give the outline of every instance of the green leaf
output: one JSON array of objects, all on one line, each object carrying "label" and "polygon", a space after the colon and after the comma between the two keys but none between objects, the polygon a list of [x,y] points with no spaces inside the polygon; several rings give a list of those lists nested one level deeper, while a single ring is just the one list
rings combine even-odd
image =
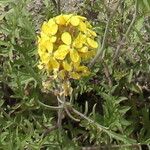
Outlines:
[{"label": "green leaf", "polygon": [[115,102],[115,104],[118,104],[122,102],[123,101],[128,100],[128,98],[126,97],[119,97]]},{"label": "green leaf", "polygon": [[131,83],[133,75],[133,69],[131,69],[128,77],[128,82]]},{"label": "green leaf", "polygon": [[127,111],[131,109],[131,107],[129,106],[122,106],[120,110],[119,111],[122,115],[123,116]]},{"label": "green leaf", "polygon": [[129,89],[134,92],[137,93],[142,93],[142,90],[139,85],[138,85],[134,83],[133,83],[129,85],[128,84]]}]

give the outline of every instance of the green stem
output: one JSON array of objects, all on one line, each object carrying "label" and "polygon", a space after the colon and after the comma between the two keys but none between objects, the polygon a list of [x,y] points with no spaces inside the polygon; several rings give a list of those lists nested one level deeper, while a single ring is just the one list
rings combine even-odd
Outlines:
[{"label": "green stem", "polygon": [[58,107],[47,105],[43,103],[38,100],[37,102],[42,106],[47,108],[50,109],[55,110],[59,110],[63,108],[62,106],[58,106]]},{"label": "green stem", "polygon": [[74,113],[78,115],[82,118],[86,120],[90,123],[96,126],[99,131],[102,131],[108,134],[109,136],[121,141],[125,143],[132,143],[130,144],[135,143],[135,141],[129,138],[127,138],[121,135],[109,130],[109,129],[99,124],[93,120],[86,116],[70,106],[70,108]]}]

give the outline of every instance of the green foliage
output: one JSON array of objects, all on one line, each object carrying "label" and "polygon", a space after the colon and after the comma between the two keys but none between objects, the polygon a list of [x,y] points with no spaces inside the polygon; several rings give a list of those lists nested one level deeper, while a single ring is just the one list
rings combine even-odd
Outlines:
[{"label": "green foliage", "polygon": [[[55,126],[57,121],[57,111],[53,111],[45,106],[53,105],[56,106],[56,97],[48,91],[44,91],[42,85],[43,80],[48,81],[48,79],[40,73],[37,67],[38,60],[37,53],[37,35],[41,22],[55,16],[58,12],[55,1],[51,2],[44,0],[42,8],[34,14],[28,10],[28,5],[32,2],[29,0],[0,0],[0,65],[0,149],[4,150],[9,149],[13,149],[17,150],[24,149],[67,149],[78,149],[83,146],[111,146],[106,148],[112,149],[114,145],[128,145],[120,149],[130,149],[129,144],[150,144],[150,69],[150,42],[149,38],[150,24],[150,4],[149,0],[137,0],[137,10],[135,22],[134,21],[130,31],[125,39],[122,37],[126,36],[126,32],[132,21],[134,12],[135,1],[125,0],[119,6],[110,23],[104,48],[101,53],[103,57],[95,65],[92,69],[92,75],[79,81],[72,81],[72,85],[74,89],[72,97],[73,104],[72,105],[90,119],[83,119],[78,123],[68,117],[64,117],[61,131],[57,130],[48,131]],[[85,0],[80,6],[78,14],[83,15],[90,19],[99,37],[99,43],[102,43],[107,22],[115,5],[114,1],[107,2],[98,0],[94,1]],[[120,50],[116,50],[120,44]],[[40,101],[47,105],[41,105]]]}]

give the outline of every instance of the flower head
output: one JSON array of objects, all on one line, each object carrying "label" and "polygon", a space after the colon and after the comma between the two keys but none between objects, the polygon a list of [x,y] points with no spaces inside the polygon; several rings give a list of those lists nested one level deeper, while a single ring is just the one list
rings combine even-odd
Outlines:
[{"label": "flower head", "polygon": [[95,53],[98,46],[98,44],[95,40],[96,34],[92,29],[92,27],[85,17],[84,17],[77,15],[71,14],[67,14],[69,15],[60,15],[55,17],[51,19],[47,22],[44,22],[42,26],[40,35],[38,38],[38,53],[40,57],[39,68],[39,69],[43,69],[43,68],[49,72],[53,75],[57,76],[62,79],[65,78],[69,78],[78,79],[89,74],[90,73],[88,67],[85,66],[86,62],[93,57]]}]

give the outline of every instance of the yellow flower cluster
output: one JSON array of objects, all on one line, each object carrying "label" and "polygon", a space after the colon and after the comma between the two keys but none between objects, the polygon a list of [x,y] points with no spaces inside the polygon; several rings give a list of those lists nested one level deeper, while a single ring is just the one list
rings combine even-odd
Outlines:
[{"label": "yellow flower cluster", "polygon": [[88,67],[84,66],[84,63],[89,59],[93,57],[96,51],[97,46],[98,48],[98,43],[94,40],[97,35],[96,34],[92,29],[92,27],[85,17],[84,17],[77,15],[71,14],[67,14],[69,15],[60,15],[53,18],[48,21],[43,23],[40,35],[40,37],[38,37],[38,53],[40,57],[40,61],[38,65],[39,69],[45,69],[49,72],[51,72],[58,77],[62,79],[67,78],[79,79],[80,77],[85,76],[89,74],[89,70]]}]

